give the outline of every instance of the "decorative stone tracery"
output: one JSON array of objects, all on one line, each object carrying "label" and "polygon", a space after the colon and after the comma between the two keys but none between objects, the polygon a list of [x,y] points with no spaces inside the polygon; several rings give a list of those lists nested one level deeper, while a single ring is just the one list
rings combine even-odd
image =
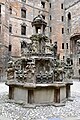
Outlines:
[{"label": "decorative stone tracery", "polygon": [[[65,99],[65,96],[69,97],[68,91],[69,93],[70,91],[70,89],[68,89],[72,83],[67,82],[67,78],[71,78],[71,74],[73,74],[69,71],[72,70],[71,62],[70,59],[67,59],[67,63],[64,63],[64,61],[60,61],[57,57],[57,44],[55,41],[54,45],[51,46],[46,46],[46,43],[49,43],[49,45],[50,45],[49,41],[50,41],[46,35],[45,34],[45,28],[47,24],[39,14],[37,17],[35,17],[32,23],[32,27],[35,27],[36,34],[35,34],[30,37],[31,41],[31,43],[27,45],[26,43],[24,48],[24,45],[23,47],[25,51],[22,54],[21,58],[20,58],[15,61],[14,62],[14,67],[13,65],[13,61],[10,65],[9,70],[7,70],[8,80],[13,78],[13,81],[11,83],[8,81],[7,84],[10,88],[12,87],[13,89],[10,89],[11,91],[9,95],[10,99],[21,100],[21,96],[23,96],[18,94],[18,91],[20,91],[23,93],[24,93],[23,101],[26,103],[49,103],[56,102],[60,103],[61,101],[61,100]],[[46,53],[46,47],[48,47],[50,51]],[[64,91],[64,95],[61,96],[63,89]],[[40,29],[40,33],[38,33],[38,29]],[[10,70],[14,70],[13,72]],[[14,73],[15,75],[15,76],[13,75]],[[13,76],[15,77],[10,77]],[[10,96],[15,96],[13,97]],[[11,72],[11,76],[10,74]]]}]

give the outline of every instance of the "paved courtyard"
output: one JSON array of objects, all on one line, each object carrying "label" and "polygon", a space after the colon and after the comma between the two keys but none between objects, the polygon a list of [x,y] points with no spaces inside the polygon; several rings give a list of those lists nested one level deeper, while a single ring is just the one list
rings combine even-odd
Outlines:
[{"label": "paved courtyard", "polygon": [[71,95],[73,99],[73,101],[67,101],[65,106],[61,107],[47,106],[37,106],[37,107],[33,109],[34,108],[25,108],[21,105],[16,104],[7,102],[8,98],[8,88],[4,83],[0,83],[0,120],[80,120],[80,89],[79,85],[80,87],[80,82],[74,82],[74,84],[71,88],[72,93]]}]

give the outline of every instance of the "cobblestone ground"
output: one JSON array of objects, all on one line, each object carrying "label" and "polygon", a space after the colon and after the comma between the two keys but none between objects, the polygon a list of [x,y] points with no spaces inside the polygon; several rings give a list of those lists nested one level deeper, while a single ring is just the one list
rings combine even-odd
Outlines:
[{"label": "cobblestone ground", "polygon": [[36,120],[40,119],[43,120],[55,117],[63,118],[68,117],[80,117],[80,93],[78,92],[72,92],[72,95],[73,101],[67,101],[65,106],[61,107],[47,106],[40,106],[33,109],[34,108],[24,108],[20,105],[12,103],[9,103],[7,102],[8,98],[8,93],[6,90],[4,93],[3,91],[3,95],[1,92],[0,97],[0,115],[2,115],[6,117],[9,117],[10,119],[11,120]]}]

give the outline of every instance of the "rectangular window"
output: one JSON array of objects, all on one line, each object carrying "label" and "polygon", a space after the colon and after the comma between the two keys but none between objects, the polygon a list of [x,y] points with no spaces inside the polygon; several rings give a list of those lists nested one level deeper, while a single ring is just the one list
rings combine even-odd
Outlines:
[{"label": "rectangular window", "polygon": [[50,14],[50,21],[52,19]]},{"label": "rectangular window", "polygon": [[68,49],[68,43],[66,43],[66,49]]},{"label": "rectangular window", "polygon": [[62,16],[62,23],[64,20],[64,16]]},{"label": "rectangular window", "polygon": [[64,34],[64,28],[62,28],[62,34]]},{"label": "rectangular window", "polygon": [[9,45],[9,51],[11,51],[12,45]]},{"label": "rectangular window", "polygon": [[12,7],[10,5],[9,11],[11,15],[12,13]]},{"label": "rectangular window", "polygon": [[50,27],[50,32],[52,32],[52,27]]},{"label": "rectangular window", "polygon": [[41,4],[44,9],[45,7],[45,2],[41,1]]},{"label": "rectangular window", "polygon": [[71,65],[73,65],[73,59],[71,59]]},{"label": "rectangular window", "polygon": [[61,9],[63,9],[63,2],[61,5]]},{"label": "rectangular window", "polygon": [[26,35],[26,26],[23,26],[22,24],[21,29],[21,35]]},{"label": "rectangular window", "polygon": [[40,29],[42,29],[40,27],[36,27],[36,33],[40,33]]},{"label": "rectangular window", "polygon": [[12,33],[12,25],[10,23],[9,28],[9,33]]},{"label": "rectangular window", "polygon": [[21,11],[21,16],[22,18],[26,18],[26,10],[22,8]]},{"label": "rectangular window", "polygon": [[68,27],[67,32],[69,35],[69,29]]},{"label": "rectangular window", "polygon": [[64,43],[62,43],[62,49],[64,49]]},{"label": "rectangular window", "polygon": [[50,6],[51,9],[51,3],[49,4]]},{"label": "rectangular window", "polygon": [[1,4],[0,6],[0,15],[1,13]]},{"label": "rectangular window", "polygon": [[79,65],[80,63],[80,57],[79,59]]}]

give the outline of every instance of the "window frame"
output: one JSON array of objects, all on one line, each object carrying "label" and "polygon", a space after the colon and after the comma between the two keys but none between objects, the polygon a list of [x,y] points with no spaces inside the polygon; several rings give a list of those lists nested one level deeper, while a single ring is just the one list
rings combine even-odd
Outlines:
[{"label": "window frame", "polygon": [[0,5],[0,15],[1,13],[1,3]]},{"label": "window frame", "polygon": [[64,20],[64,16],[61,17],[63,23]]},{"label": "window frame", "polygon": [[12,48],[12,46],[13,45],[9,44],[9,48],[8,51],[11,52]]},{"label": "window frame", "polygon": [[64,49],[64,43],[62,43],[62,49]]},{"label": "window frame", "polygon": [[12,14],[12,6],[10,6],[9,9],[9,13]]},{"label": "window frame", "polygon": [[50,9],[51,7],[51,3],[49,3]]},{"label": "window frame", "polygon": [[9,24],[9,33],[12,33],[12,24]]},{"label": "window frame", "polygon": [[79,59],[79,65],[80,63],[80,57]]},{"label": "window frame", "polygon": [[64,28],[62,28],[62,34],[64,34]]},{"label": "window frame", "polygon": [[52,31],[52,27],[50,27],[50,34]]},{"label": "window frame", "polygon": [[22,0],[20,1],[26,3],[26,0]]},{"label": "window frame", "polygon": [[52,16],[50,14],[50,20],[52,20]]},{"label": "window frame", "polygon": [[64,7],[62,2],[61,5],[61,9],[65,8]]},{"label": "window frame", "polygon": [[[26,25],[23,25],[22,23],[21,28],[21,35],[26,35],[26,31]],[[24,33],[23,31],[24,31],[25,31]],[[23,30],[23,29],[24,29],[25,30]]]},{"label": "window frame", "polygon": [[45,2],[43,1],[41,1],[41,4],[42,8],[45,8]]},{"label": "window frame", "polygon": [[26,9],[25,8],[21,8],[21,18],[26,18]]},{"label": "window frame", "polygon": [[68,43],[66,43],[66,49],[68,49]]}]

